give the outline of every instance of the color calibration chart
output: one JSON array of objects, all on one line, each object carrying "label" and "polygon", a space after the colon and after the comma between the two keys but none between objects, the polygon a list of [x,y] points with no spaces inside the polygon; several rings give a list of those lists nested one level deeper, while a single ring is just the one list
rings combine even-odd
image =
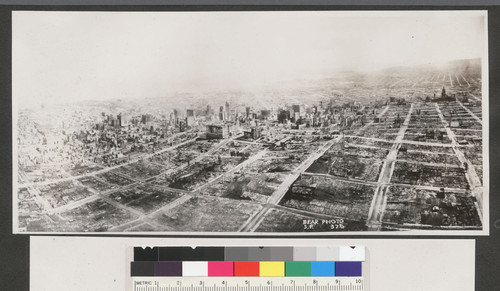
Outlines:
[{"label": "color calibration chart", "polygon": [[137,291],[256,291],[264,290],[269,291],[338,291],[365,290],[363,271],[366,259],[365,248],[361,246],[301,247],[210,247],[133,247],[134,258],[130,266],[130,274],[132,281],[132,290]]}]

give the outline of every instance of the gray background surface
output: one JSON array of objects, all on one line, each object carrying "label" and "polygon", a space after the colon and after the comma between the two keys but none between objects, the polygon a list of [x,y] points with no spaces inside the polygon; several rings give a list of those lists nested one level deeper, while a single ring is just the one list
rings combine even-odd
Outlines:
[{"label": "gray background surface", "polygon": [[[25,235],[12,235],[12,151],[11,86],[11,10],[102,10],[106,11],[155,10],[322,10],[326,9],[337,10],[362,10],[373,9],[382,10],[415,9],[419,10],[450,9],[475,9],[488,10],[489,46],[489,73],[490,95],[489,105],[490,135],[490,236],[477,237],[476,246],[476,290],[497,290],[500,285],[500,278],[497,273],[500,268],[500,200],[497,194],[500,184],[498,173],[500,162],[500,114],[500,103],[497,97],[500,92],[500,78],[498,70],[500,66],[500,56],[495,53],[500,51],[500,9],[498,1],[487,0],[469,1],[451,1],[435,0],[417,1],[407,0],[399,1],[383,0],[371,1],[367,0],[359,1],[342,0],[338,1],[282,1],[278,0],[264,1],[253,1],[252,4],[265,6],[245,6],[251,1],[233,0],[200,0],[161,1],[157,0],[80,0],[76,1],[60,0],[45,1],[39,0],[0,0],[0,4],[14,4],[15,6],[0,5],[0,122],[0,160],[1,170],[0,181],[2,198],[0,202],[0,290],[29,290],[29,237]],[[424,237],[404,237],[390,239],[401,239],[406,238],[419,239]],[[112,5],[114,6],[81,6],[81,5]],[[384,236],[369,237],[369,239],[383,238]],[[115,6],[118,5],[139,5],[143,6]],[[145,6],[148,5],[166,5],[174,6]],[[298,5],[319,5],[317,6],[296,6]],[[450,237],[430,237],[436,239]],[[370,6],[352,6],[353,4]],[[462,237],[451,237],[457,240]]]}]

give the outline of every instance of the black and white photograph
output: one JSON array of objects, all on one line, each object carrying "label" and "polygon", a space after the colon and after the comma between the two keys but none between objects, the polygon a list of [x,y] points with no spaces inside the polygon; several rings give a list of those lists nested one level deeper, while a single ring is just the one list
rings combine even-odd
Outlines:
[{"label": "black and white photograph", "polygon": [[279,234],[308,235],[320,234],[457,235],[488,234],[488,36],[486,11],[222,11],[172,12],[16,11],[12,12],[13,233],[194,234],[274,235]]}]

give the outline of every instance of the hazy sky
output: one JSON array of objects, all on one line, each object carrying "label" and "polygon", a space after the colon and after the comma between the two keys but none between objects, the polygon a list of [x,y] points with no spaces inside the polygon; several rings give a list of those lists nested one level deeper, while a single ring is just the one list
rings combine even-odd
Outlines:
[{"label": "hazy sky", "polygon": [[486,44],[484,14],[477,12],[240,12],[24,12],[13,12],[13,95],[21,105],[42,99],[48,103],[71,98],[75,100],[165,96],[176,91],[201,91],[207,88],[236,89],[254,89],[264,84],[282,80],[322,76],[341,70],[374,70],[394,66],[433,63],[456,59],[483,57]]}]

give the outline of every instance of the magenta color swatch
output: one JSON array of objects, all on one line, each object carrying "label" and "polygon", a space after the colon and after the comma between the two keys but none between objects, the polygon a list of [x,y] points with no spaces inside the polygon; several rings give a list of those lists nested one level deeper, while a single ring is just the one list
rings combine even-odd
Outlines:
[{"label": "magenta color swatch", "polygon": [[233,276],[233,262],[231,261],[209,261],[208,264],[208,275],[209,277],[220,276]]}]

